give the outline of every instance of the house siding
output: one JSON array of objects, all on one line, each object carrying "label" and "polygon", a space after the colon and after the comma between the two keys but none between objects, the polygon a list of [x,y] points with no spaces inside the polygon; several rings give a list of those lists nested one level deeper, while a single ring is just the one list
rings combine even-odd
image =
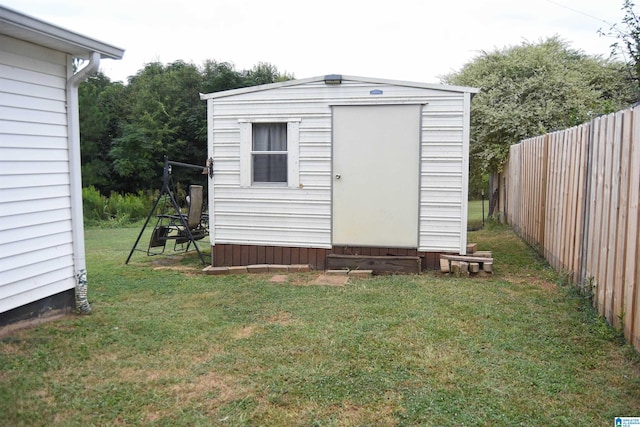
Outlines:
[{"label": "house siding", "polygon": [[[419,237],[417,250],[433,252],[460,252],[466,244],[467,175],[464,145],[469,143],[465,133],[465,92],[441,90],[390,84],[344,80],[340,86],[328,86],[319,81],[209,99],[209,154],[214,160],[214,178],[209,193],[212,244],[251,245],[294,247],[331,248],[332,180],[332,105],[423,104],[421,119],[420,195],[415,207],[419,210]],[[299,119],[299,188],[241,186],[241,121],[270,119]],[[372,89],[382,90],[384,95],[369,95]]]},{"label": "house siding", "polygon": [[73,261],[66,98],[67,55],[0,34],[0,272],[0,313],[71,289],[75,286]]}]

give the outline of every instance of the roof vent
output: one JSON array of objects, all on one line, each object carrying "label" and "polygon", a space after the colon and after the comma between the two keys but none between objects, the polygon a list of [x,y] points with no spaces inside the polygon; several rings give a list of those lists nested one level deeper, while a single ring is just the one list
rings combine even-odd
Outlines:
[{"label": "roof vent", "polygon": [[338,85],[342,83],[342,75],[338,74],[328,74],[330,75],[325,75],[324,80],[325,84],[330,85]]}]

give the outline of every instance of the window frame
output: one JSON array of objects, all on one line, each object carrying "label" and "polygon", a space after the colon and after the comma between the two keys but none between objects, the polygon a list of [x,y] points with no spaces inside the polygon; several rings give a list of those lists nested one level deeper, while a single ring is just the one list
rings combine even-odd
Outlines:
[{"label": "window frame", "polygon": [[[252,186],[261,185],[265,185],[284,186],[288,185],[288,166],[286,166],[286,181],[255,181],[256,156],[267,156],[285,155],[285,165],[288,165],[289,155],[289,146],[288,141],[289,137],[288,132],[288,127],[286,122],[257,122],[252,124],[252,136],[251,159],[252,170],[251,171],[251,180]],[[255,147],[256,144],[255,125],[285,125],[284,128],[285,139],[284,144],[286,148],[285,150],[256,150]]]},{"label": "window frame", "polygon": [[[242,119],[238,120],[240,128],[240,187],[271,187],[298,188],[300,184],[299,179],[299,133],[301,118],[260,118],[256,119]],[[256,152],[253,149],[253,123],[265,124],[274,123],[286,123],[287,127],[287,151],[256,151],[260,154],[270,153],[275,154],[287,154],[287,182],[269,182],[253,181],[253,156]]]}]

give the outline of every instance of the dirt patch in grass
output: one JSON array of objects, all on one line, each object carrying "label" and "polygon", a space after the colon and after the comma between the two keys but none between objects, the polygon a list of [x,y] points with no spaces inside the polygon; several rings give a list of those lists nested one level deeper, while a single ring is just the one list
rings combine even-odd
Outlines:
[{"label": "dirt patch in grass", "polygon": [[293,320],[292,321],[291,315],[289,312],[285,312],[283,311],[271,316],[269,316],[265,319],[268,323],[273,324],[277,324],[283,326],[285,326],[291,324]]},{"label": "dirt patch in grass", "polygon": [[233,337],[236,340],[244,339],[252,336],[257,333],[257,328],[258,330],[259,326],[254,324],[250,324],[252,325],[247,325],[243,326],[239,329],[234,332]]},{"label": "dirt patch in grass", "polygon": [[378,425],[392,426],[397,425],[397,420],[395,414],[401,409],[400,402],[400,397],[391,393],[386,394],[383,401],[367,405],[358,405],[347,401],[343,403],[342,407],[337,408],[338,420],[338,425],[345,426]]},{"label": "dirt patch in grass", "polygon": [[540,288],[546,291],[553,292],[557,291],[557,285],[554,283],[539,277],[532,276],[528,277],[524,277],[513,275],[503,275],[504,280],[516,285],[532,285]]},{"label": "dirt patch in grass", "polygon": [[207,400],[210,412],[215,412],[222,405],[240,398],[246,396],[250,391],[240,384],[231,376],[225,375],[215,372],[209,372],[195,378],[194,380],[174,385],[169,388],[170,392],[175,398],[176,401],[188,403]]},{"label": "dirt patch in grass", "polygon": [[20,346],[13,343],[4,343],[0,348],[0,353],[8,355],[17,355],[23,353],[23,351]]},{"label": "dirt patch in grass", "polygon": [[[272,325],[286,326],[291,324],[295,321],[292,318],[290,313],[282,311],[275,314],[264,317],[261,322]],[[232,336],[236,340],[248,338],[260,332],[264,325],[260,323],[254,323],[252,324],[244,325],[235,331]]]}]

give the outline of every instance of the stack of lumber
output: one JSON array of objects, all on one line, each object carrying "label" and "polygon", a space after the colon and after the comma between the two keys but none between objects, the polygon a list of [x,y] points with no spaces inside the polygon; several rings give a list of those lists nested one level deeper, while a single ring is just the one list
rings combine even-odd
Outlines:
[{"label": "stack of lumber", "polygon": [[469,244],[467,247],[467,255],[452,255],[444,254],[440,256],[440,270],[442,273],[453,274],[457,276],[481,275],[491,274],[493,271],[493,259],[491,251],[477,251],[477,244]]}]

